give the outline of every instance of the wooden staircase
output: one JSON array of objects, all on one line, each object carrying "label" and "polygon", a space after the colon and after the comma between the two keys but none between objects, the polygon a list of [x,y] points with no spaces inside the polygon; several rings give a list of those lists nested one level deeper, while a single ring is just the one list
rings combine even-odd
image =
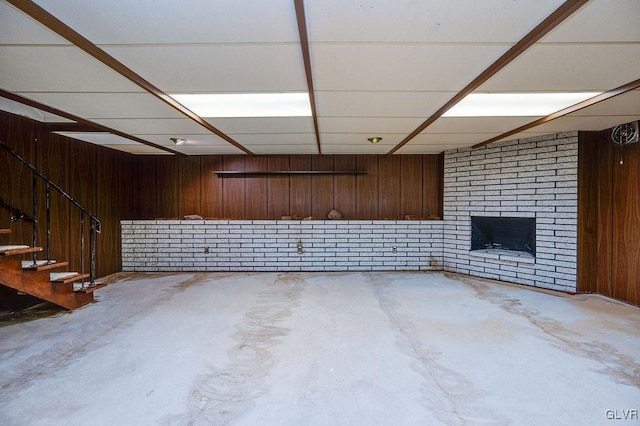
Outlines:
[{"label": "wooden staircase", "polygon": [[[91,284],[85,282],[89,275],[76,272],[60,272],[62,268],[68,266],[68,262],[61,262],[41,260],[34,262],[34,260],[23,260],[24,256],[43,251],[41,247],[31,247],[24,245],[0,245],[0,284],[4,285],[24,293],[32,295],[70,310],[77,309],[94,301],[93,292],[106,285],[100,284]],[[11,229],[0,228],[0,234],[11,234]]]}]

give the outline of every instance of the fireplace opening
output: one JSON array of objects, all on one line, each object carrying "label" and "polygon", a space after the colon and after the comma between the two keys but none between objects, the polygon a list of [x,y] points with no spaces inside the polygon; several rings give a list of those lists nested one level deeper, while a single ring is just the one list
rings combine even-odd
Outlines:
[{"label": "fireplace opening", "polygon": [[529,254],[535,257],[536,226],[536,222],[535,218],[510,217],[497,217],[471,216],[471,250],[507,251],[524,252]]}]

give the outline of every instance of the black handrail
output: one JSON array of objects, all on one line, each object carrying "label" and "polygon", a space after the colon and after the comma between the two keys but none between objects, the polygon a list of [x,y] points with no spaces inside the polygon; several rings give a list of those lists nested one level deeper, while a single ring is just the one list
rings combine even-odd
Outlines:
[{"label": "black handrail", "polygon": [[[38,202],[37,191],[37,177],[41,178],[45,183],[45,194],[47,250],[47,263],[51,263],[50,252],[51,239],[50,224],[50,188],[54,189],[81,211],[81,273],[85,272],[85,260],[84,227],[85,215],[89,218],[90,222],[89,226],[90,240],[90,260],[89,283],[92,287],[94,285],[95,271],[95,234],[100,234],[102,230],[102,226],[100,220],[65,191],[44,175],[34,166],[9,147],[6,143],[0,140],[0,147],[6,151],[19,161],[33,173],[33,195],[32,200],[33,216],[28,215],[19,209],[7,202],[0,199],[1,204],[19,216],[12,217],[12,221],[23,219],[30,220],[33,224],[33,232],[32,243],[34,247],[37,245]],[[33,256],[34,265],[37,265],[37,255],[35,252]],[[84,278],[82,281],[84,288]]]},{"label": "black handrail", "polygon": [[34,166],[26,160],[22,158],[19,154],[14,151],[4,142],[0,140],[0,148],[2,148],[8,152],[17,159],[24,165],[41,178],[78,208],[93,220],[98,225],[96,231],[97,233],[101,233],[101,221],[96,217],[88,210],[56,184],[44,175]]},{"label": "black handrail", "polygon": [[25,220],[33,223],[33,222],[37,223],[37,219],[29,215],[4,199],[0,198],[0,206],[12,212],[15,215],[10,218],[11,222],[16,222],[20,220]]}]

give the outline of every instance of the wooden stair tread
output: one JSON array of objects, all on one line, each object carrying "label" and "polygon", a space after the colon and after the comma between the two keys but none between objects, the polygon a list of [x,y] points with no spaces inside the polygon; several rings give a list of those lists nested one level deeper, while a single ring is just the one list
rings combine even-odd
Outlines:
[{"label": "wooden stair tread", "polygon": [[77,272],[68,271],[66,272],[51,273],[50,276],[51,281],[58,281],[56,280],[64,279],[75,276],[80,274]]},{"label": "wooden stair tread", "polygon": [[37,266],[42,266],[51,263],[55,263],[55,260],[49,260],[51,261],[43,260],[36,260],[34,265],[34,261],[30,260],[21,262],[23,270],[24,269]]},{"label": "wooden stair tread", "polygon": [[7,234],[11,233],[11,229],[5,228],[0,228],[0,234]]},{"label": "wooden stair tread", "polygon": [[107,286],[107,284],[102,284],[104,283],[97,284],[97,283],[92,286],[88,286],[88,285],[83,288],[81,287],[75,288],[75,285],[74,288],[74,292],[79,293],[90,293],[94,292],[94,291]]},{"label": "wooden stair tread", "polygon": [[89,277],[89,274],[81,274],[77,272],[63,272],[59,273],[50,273],[50,281],[54,283],[60,283],[65,284],[70,283],[84,279]]},{"label": "wooden stair tread", "polygon": [[7,245],[5,246],[0,246],[0,255],[5,256],[24,254],[43,251],[42,247],[31,247],[24,245]]},{"label": "wooden stair tread", "polygon": [[42,271],[51,269],[60,268],[68,265],[68,262],[56,262],[54,259],[49,262],[45,260],[37,261],[37,266],[34,266],[32,261],[22,261],[22,269],[26,271]]},{"label": "wooden stair tread", "polygon": [[22,248],[27,248],[30,246],[24,245],[1,245],[0,247],[0,251],[10,250]]}]

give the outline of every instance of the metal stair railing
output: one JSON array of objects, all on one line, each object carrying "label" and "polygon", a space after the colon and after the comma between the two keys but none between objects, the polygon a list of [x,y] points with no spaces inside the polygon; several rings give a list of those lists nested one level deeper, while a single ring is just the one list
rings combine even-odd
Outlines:
[{"label": "metal stair railing", "polygon": [[13,223],[20,221],[18,220],[23,220],[34,223],[37,223],[37,219],[29,215],[4,199],[0,198],[0,206],[12,212],[13,214],[10,219]]},{"label": "metal stair railing", "polygon": [[[51,236],[50,219],[51,197],[51,189],[55,190],[65,198],[80,211],[81,215],[80,226],[81,242],[81,274],[85,274],[85,217],[89,217],[89,246],[90,254],[89,277],[89,286],[95,286],[95,266],[96,244],[96,236],[102,232],[102,225],[100,220],[65,191],[43,174],[34,166],[9,147],[6,143],[0,140],[0,147],[20,162],[32,172],[32,206],[33,212],[31,216],[11,204],[7,201],[0,199],[0,205],[14,213],[11,219],[13,222],[22,219],[32,222],[33,226],[32,242],[32,246],[37,246],[38,204],[38,179],[42,179],[45,184],[46,240],[46,257],[47,263],[51,263]],[[33,256],[34,265],[37,265],[37,255],[35,252]],[[82,282],[84,284],[84,278]]]}]

